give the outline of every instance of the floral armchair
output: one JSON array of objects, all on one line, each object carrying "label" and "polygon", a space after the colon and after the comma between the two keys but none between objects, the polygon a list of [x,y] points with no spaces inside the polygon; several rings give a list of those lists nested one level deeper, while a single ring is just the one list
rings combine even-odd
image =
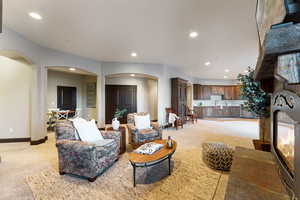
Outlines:
[{"label": "floral armchair", "polygon": [[59,164],[59,173],[62,175],[66,173],[72,174],[80,176],[85,177],[91,182],[95,181],[98,176],[111,166],[114,162],[118,160],[119,156],[120,138],[121,137],[120,132],[116,131],[100,131],[104,139],[105,139],[102,144],[94,144],[81,141],[76,135],[76,130],[73,125],[72,121],[64,120],[66,121],[57,122],[56,129],[56,146],[58,150]]},{"label": "floral armchair", "polygon": [[129,142],[133,147],[134,149],[145,143],[150,142],[154,140],[162,139],[162,129],[157,122],[151,122],[151,129],[138,130],[135,126],[134,117],[136,115],[146,115],[149,113],[143,112],[139,113],[131,113],[127,115],[127,123],[129,138]]}]

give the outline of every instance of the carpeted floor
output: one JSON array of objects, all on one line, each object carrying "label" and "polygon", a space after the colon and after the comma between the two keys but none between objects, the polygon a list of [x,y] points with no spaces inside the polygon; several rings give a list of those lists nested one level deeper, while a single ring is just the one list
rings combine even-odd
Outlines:
[{"label": "carpeted floor", "polygon": [[2,159],[0,166],[0,199],[106,199],[140,199],[144,200],[157,199],[185,199],[218,200],[224,199],[228,174],[215,171],[207,168],[201,159],[201,144],[205,141],[219,141],[224,142],[233,146],[241,146],[253,148],[252,139],[258,137],[258,124],[256,120],[245,120],[241,119],[225,120],[220,120],[210,119],[208,120],[199,120],[197,124],[189,124],[183,129],[177,131],[173,129],[165,130],[163,134],[165,138],[169,135],[178,142],[178,148],[174,156],[172,164],[173,168],[171,176],[167,176],[167,172],[166,163],[146,169],[138,169],[138,174],[137,187],[133,189],[132,182],[132,168],[127,159],[127,154],[123,154],[119,161],[116,163],[93,183],[90,183],[85,180],[70,176],[59,176],[57,172],[57,153],[55,147],[55,140],[53,134],[50,134],[47,143],[37,146],[30,146],[26,143],[10,144],[0,144],[0,152]]},{"label": "carpeted floor", "polygon": [[127,159],[127,153],[116,163],[93,183],[90,183],[84,180],[68,176],[60,176],[55,170],[51,169],[27,177],[27,181],[31,188],[36,199],[50,200],[51,199],[68,199],[77,200],[81,199],[130,200],[159,200],[170,199],[174,200],[191,199],[196,199],[203,200],[212,199],[222,173],[211,170],[205,166],[201,159],[201,153],[198,148],[193,150],[187,150],[176,152],[172,164],[173,167],[171,176],[168,176],[168,163],[167,161],[155,166],[147,168],[138,168],[137,173],[137,185],[134,189],[132,179],[132,168]]}]

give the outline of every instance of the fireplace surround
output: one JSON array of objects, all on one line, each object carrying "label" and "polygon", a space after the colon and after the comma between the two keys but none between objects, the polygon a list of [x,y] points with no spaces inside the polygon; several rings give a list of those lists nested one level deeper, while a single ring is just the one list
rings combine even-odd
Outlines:
[{"label": "fireplace surround", "polygon": [[282,90],[274,94],[272,98],[272,121],[271,150],[275,157],[279,168],[278,172],[282,182],[286,187],[287,191],[290,193],[291,197],[295,197],[300,198],[300,97],[296,94],[292,92],[286,90]]}]

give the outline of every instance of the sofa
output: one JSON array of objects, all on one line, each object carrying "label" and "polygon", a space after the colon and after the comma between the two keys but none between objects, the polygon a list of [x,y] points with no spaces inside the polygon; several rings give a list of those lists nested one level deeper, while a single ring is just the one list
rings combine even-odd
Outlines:
[{"label": "sofa", "polygon": [[66,120],[57,122],[56,129],[56,146],[58,151],[59,165],[59,172],[61,175],[66,174],[71,174],[76,175],[87,178],[91,182],[95,181],[97,177],[103,173],[107,169],[117,161],[119,157],[120,141],[121,135],[119,131],[100,131],[104,139],[103,142],[97,143],[89,143],[81,141],[78,137],[76,133],[76,129],[74,127],[73,122]]},{"label": "sofa", "polygon": [[151,128],[147,129],[140,130],[136,128],[135,124],[135,120],[134,116],[137,115],[144,116],[150,114],[146,112],[141,112],[139,113],[131,113],[127,115],[127,123],[129,138],[129,142],[132,146],[134,149],[148,142],[150,142],[156,140],[162,139],[162,129],[157,122],[150,122],[151,124]]}]

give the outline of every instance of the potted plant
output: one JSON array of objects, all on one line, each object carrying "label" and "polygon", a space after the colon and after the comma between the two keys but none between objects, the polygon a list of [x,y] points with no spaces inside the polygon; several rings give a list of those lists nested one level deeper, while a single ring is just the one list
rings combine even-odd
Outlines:
[{"label": "potted plant", "polygon": [[260,140],[253,140],[256,149],[262,149],[260,150],[270,151],[270,96],[265,92],[261,88],[260,83],[254,80],[254,71],[249,66],[247,74],[239,74],[238,79],[242,84],[240,88],[241,92],[241,97],[247,101],[244,103],[243,107],[246,111],[250,112],[255,116],[259,118],[259,130]]},{"label": "potted plant", "polygon": [[123,117],[123,116],[127,111],[127,109],[121,109],[121,110],[117,108],[116,112],[114,113],[114,117],[112,121],[112,124],[113,130],[119,130],[120,125],[120,121],[118,119],[122,117]]}]

